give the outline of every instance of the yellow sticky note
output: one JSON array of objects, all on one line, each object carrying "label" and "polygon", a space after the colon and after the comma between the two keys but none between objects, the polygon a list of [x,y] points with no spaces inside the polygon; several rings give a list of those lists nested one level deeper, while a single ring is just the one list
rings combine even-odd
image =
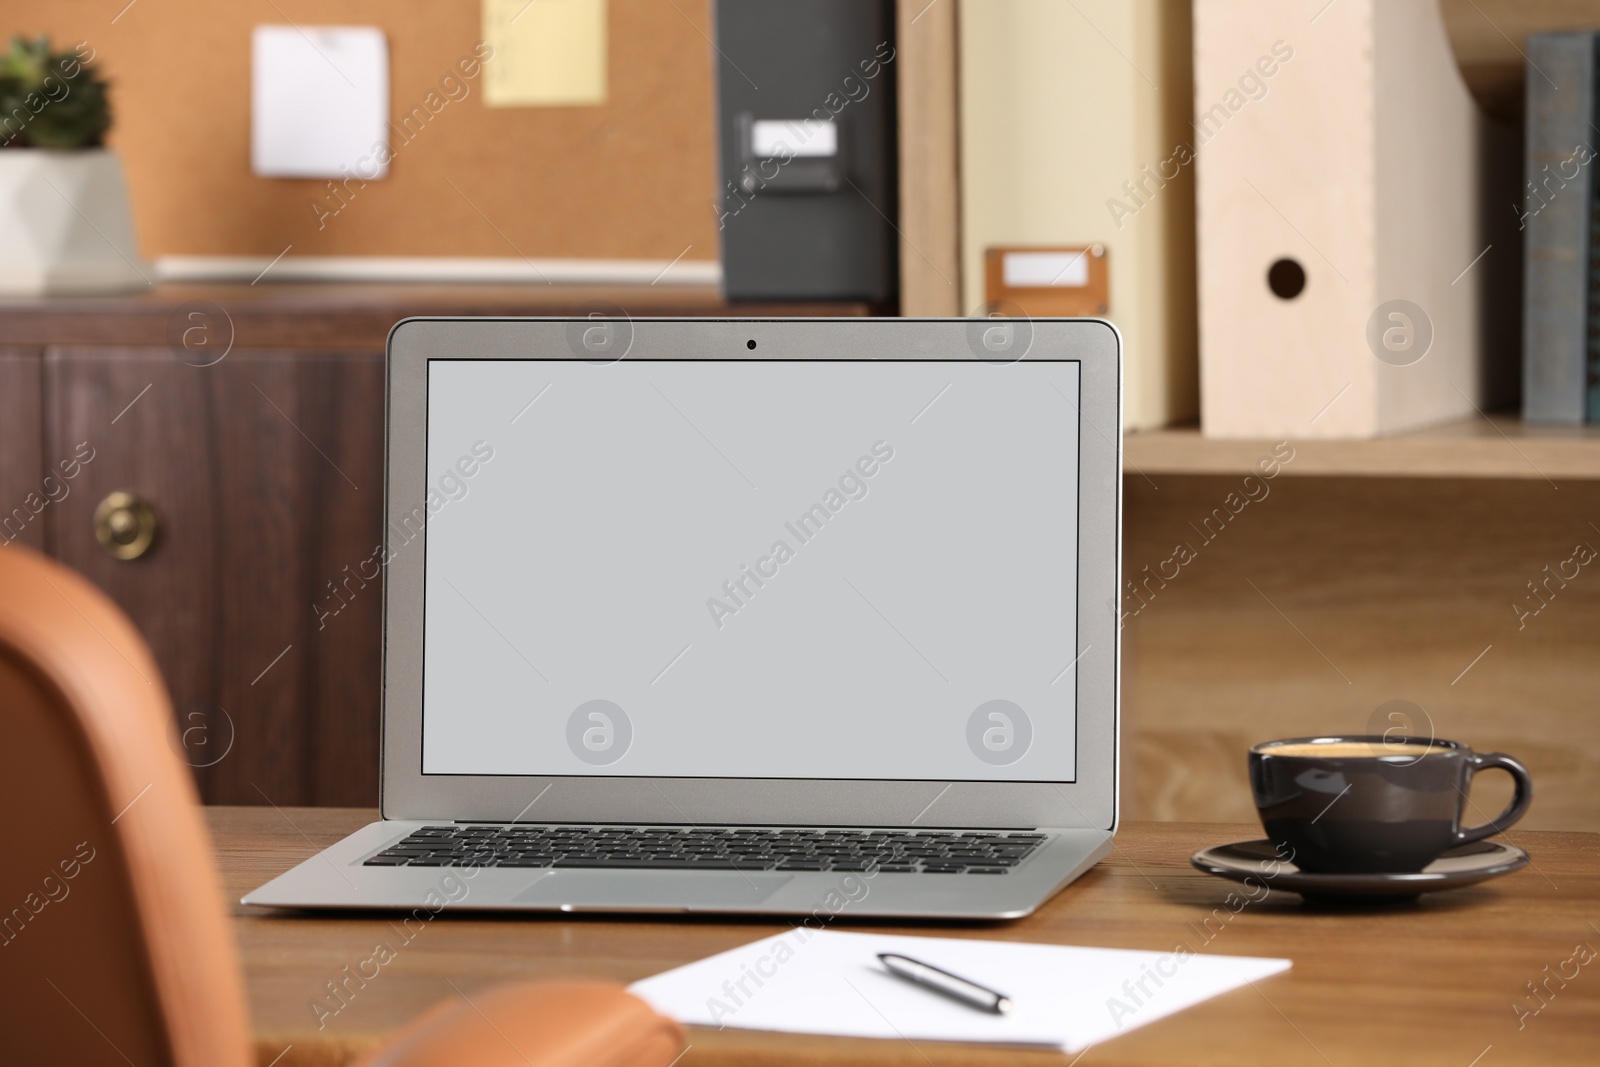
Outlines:
[{"label": "yellow sticky note", "polygon": [[489,107],[559,106],[603,105],[607,96],[607,0],[482,0],[483,34],[493,50],[493,56],[485,65],[484,100]]}]

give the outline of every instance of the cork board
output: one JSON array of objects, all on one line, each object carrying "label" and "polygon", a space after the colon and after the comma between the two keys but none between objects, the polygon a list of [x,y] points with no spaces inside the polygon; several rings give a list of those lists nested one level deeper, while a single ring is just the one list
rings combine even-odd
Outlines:
[{"label": "cork board", "polygon": [[[48,32],[59,47],[87,40],[111,85],[115,124],[110,140],[126,166],[142,255],[276,255],[292,244],[292,254],[636,258],[716,260],[716,221],[708,204],[714,193],[713,49],[709,43],[711,0],[610,0],[607,103],[593,107],[485,108],[482,77],[461,79],[457,62],[473,58],[483,34],[478,0],[140,0],[118,13],[123,0],[10,0],[4,6],[3,34]],[[334,194],[324,180],[259,178],[250,171],[250,35],[253,25],[289,23],[300,25],[374,25],[387,34],[391,73],[391,120],[397,125],[434,95],[435,112],[395,136],[389,177]],[[447,94],[440,82],[453,73],[460,82]]]}]

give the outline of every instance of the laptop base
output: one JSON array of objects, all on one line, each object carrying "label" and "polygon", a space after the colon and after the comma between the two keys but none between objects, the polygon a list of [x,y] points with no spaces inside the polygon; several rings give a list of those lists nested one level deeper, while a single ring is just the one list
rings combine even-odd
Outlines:
[{"label": "laptop base", "polygon": [[820,872],[750,871],[632,870],[589,868],[405,867],[363,865],[369,858],[432,822],[391,820],[372,823],[245,896],[243,904],[298,909],[425,910],[430,918],[445,910],[808,915],[825,922],[837,918],[886,918],[1003,920],[1023,917],[1112,851],[1112,835],[1097,829],[1041,830],[1049,839],[1006,875],[824,871]]}]

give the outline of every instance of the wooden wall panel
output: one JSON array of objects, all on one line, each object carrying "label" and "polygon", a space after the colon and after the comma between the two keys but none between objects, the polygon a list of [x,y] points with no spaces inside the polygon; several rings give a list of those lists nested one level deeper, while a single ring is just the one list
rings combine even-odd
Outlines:
[{"label": "wooden wall panel", "polygon": [[[1378,708],[1390,700],[1409,700],[1424,709],[1439,736],[1513,754],[1530,766],[1536,787],[1529,828],[1591,830],[1600,827],[1600,720],[1594,716],[1600,669],[1594,646],[1600,631],[1600,559],[1581,567],[1565,587],[1552,581],[1546,607],[1520,624],[1513,603],[1535,606],[1527,587],[1570,559],[1579,541],[1600,550],[1600,481],[1473,480],[1283,476],[1267,484],[1268,496],[1246,506],[1208,543],[1197,527],[1242,486],[1240,477],[1130,474],[1125,477],[1125,577],[1142,580],[1186,542],[1196,554],[1169,582],[1152,581],[1144,603],[1129,596],[1125,624],[1125,818],[1254,821],[1244,754],[1251,743],[1274,738],[1366,730]],[[1504,775],[1488,774],[1474,791],[1473,800],[1492,818],[1510,793]]]},{"label": "wooden wall panel", "polygon": [[410,112],[481,39],[480,4],[471,0],[229,0],[142,0],[127,7],[103,0],[3,0],[0,21],[6,34],[49,32],[58,43],[89,42],[113,84],[114,144],[127,168],[143,255],[276,255],[291,243],[294,255],[438,255],[673,259],[716,260],[718,252],[710,201],[714,188],[712,59],[708,0],[610,0],[609,99],[600,107],[490,109],[484,107],[481,74],[464,99],[446,104],[411,142],[397,147],[388,178],[355,188],[347,206],[319,230],[312,202],[329,194],[322,180],[257,178],[250,171],[250,34],[254,24],[375,25],[385,29],[391,54],[391,119]]}]

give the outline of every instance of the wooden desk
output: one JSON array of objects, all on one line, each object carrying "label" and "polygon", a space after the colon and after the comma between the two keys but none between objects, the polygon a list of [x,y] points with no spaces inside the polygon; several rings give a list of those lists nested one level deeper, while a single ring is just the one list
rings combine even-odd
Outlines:
[{"label": "wooden desk", "polygon": [[[1188,855],[1204,845],[1259,835],[1250,825],[1146,823],[1125,827],[1112,856],[1025,921],[900,928],[946,935],[1168,950],[1183,942],[1196,952],[1289,957],[1294,969],[1090,1049],[1078,1060],[1086,1067],[1191,1063],[1360,1067],[1388,1064],[1499,1067],[1508,1064],[1596,1063],[1600,1058],[1600,957],[1562,985],[1551,978],[1543,1009],[1519,1022],[1512,1004],[1539,1007],[1526,986],[1558,971],[1581,944],[1600,952],[1600,834],[1543,832],[1514,835],[1537,865],[1490,884],[1428,897],[1413,905],[1345,912],[1307,907],[1293,894],[1275,892],[1230,914],[1225,904],[1232,886],[1189,867]],[[237,897],[374,817],[357,809],[215,807],[208,809],[238,935],[261,1066],[335,1065],[445,996],[510,979],[584,977],[629,982],[779,931],[781,920],[440,917],[405,939],[385,917],[298,918],[259,913],[236,905]],[[681,1064],[762,1067],[800,1063],[926,1065],[1074,1062],[1064,1055],[923,1042],[868,1041],[696,1029]],[[370,959],[381,942],[396,954],[320,1031],[311,1003],[342,970]]]}]

